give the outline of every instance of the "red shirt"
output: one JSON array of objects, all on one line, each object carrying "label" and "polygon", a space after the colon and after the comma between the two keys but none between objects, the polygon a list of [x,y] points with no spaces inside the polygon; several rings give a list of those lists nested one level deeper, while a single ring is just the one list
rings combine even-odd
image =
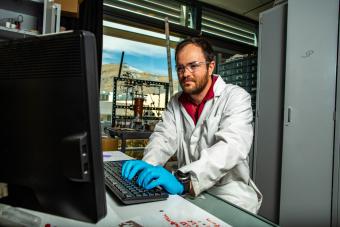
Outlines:
[{"label": "red shirt", "polygon": [[218,77],[216,76],[212,76],[212,83],[206,95],[200,104],[195,104],[189,95],[183,92],[180,96],[179,99],[179,101],[186,110],[193,120],[195,124],[195,126],[201,114],[203,109],[206,102],[214,97],[214,93],[213,88],[216,81]]}]

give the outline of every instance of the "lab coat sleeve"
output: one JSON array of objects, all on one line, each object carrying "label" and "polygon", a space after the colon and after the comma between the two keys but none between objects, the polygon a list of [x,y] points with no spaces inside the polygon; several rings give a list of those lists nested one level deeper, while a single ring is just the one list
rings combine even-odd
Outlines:
[{"label": "lab coat sleeve", "polygon": [[[230,170],[240,163],[243,162],[248,162],[247,158],[251,147],[253,135],[252,118],[253,120],[250,95],[241,88],[235,87],[230,91],[230,95],[227,97],[226,104],[223,109],[221,116],[214,117],[217,119],[210,119],[211,124],[219,120],[218,127],[214,133],[214,141],[213,145],[200,151],[201,155],[198,160],[180,168],[181,172],[191,172],[192,184],[195,194],[195,196],[215,185]],[[249,178],[249,171],[248,168],[242,175]],[[206,128],[209,132],[209,123]]]},{"label": "lab coat sleeve", "polygon": [[164,165],[177,150],[178,145],[176,128],[175,121],[175,103],[173,103],[177,101],[177,97],[175,94],[167,105],[167,109],[163,112],[162,116],[162,120],[157,123],[153,132],[149,139],[149,142],[145,149],[144,153],[143,160],[153,165]]}]

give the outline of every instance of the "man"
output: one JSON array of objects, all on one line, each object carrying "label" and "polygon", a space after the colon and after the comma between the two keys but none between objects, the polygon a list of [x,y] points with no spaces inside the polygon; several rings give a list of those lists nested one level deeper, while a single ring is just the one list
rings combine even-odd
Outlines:
[{"label": "man", "polygon": [[[216,64],[212,48],[208,42],[201,38],[190,38],[179,43],[175,51],[176,67],[181,86],[183,91],[176,94],[172,97],[162,117],[162,121],[157,124],[148,144],[145,149],[143,160],[137,160],[125,162],[122,169],[122,175],[130,180],[139,172],[137,183],[147,189],[161,186],[171,194],[184,194],[189,193],[195,196],[206,190],[222,199],[233,203],[256,214],[261,204],[262,195],[251,180],[249,175],[248,154],[251,147],[253,134],[251,100],[250,95],[241,88],[237,86],[225,83],[219,75],[213,75],[213,71]],[[178,169],[173,175],[162,167],[177,151]]]}]

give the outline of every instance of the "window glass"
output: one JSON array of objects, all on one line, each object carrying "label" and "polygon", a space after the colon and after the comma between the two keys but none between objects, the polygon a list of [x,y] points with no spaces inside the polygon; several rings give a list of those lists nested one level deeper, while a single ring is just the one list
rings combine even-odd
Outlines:
[{"label": "window glass", "polygon": [[202,12],[202,31],[213,35],[248,44],[255,46],[257,46],[256,29],[255,25],[249,24],[239,20],[235,18],[210,9],[204,8]]},{"label": "window glass", "polygon": [[[119,75],[120,62],[124,51],[123,62],[120,75],[124,78],[161,82],[169,82],[166,49],[165,47],[111,36],[103,35],[103,54],[102,63],[101,86],[101,99],[100,103],[101,117],[101,121],[105,126],[111,124],[112,113],[113,105],[121,105],[132,106],[134,96],[142,94],[145,99],[144,105],[157,108],[165,108],[165,89],[161,86],[151,86],[147,88],[128,88],[123,83],[117,82],[116,93],[114,91],[114,78]],[[172,74],[173,82],[174,92],[178,92],[178,78],[175,70],[174,49],[171,49]],[[129,116],[133,115],[133,108],[116,110],[117,117]],[[149,116],[160,117],[162,111],[157,110],[148,112]],[[117,102],[114,104],[114,99]]]},{"label": "window glass", "polygon": [[193,25],[192,20],[192,16],[190,7],[178,1],[172,0],[173,1],[163,0],[104,0],[104,5],[120,10],[129,12],[163,21],[165,17],[168,17],[169,22],[172,23],[192,28]]}]

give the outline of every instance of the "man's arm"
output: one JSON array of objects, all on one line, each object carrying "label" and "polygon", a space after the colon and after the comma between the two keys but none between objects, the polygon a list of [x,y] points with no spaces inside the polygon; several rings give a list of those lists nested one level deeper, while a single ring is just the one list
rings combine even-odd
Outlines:
[{"label": "man's arm", "polygon": [[250,95],[240,88],[236,87],[231,92],[227,105],[223,111],[218,127],[218,130],[214,133],[215,143],[211,147],[201,150],[201,155],[200,159],[180,168],[181,172],[191,172],[191,184],[195,195],[197,195],[213,186],[230,170],[240,163],[247,162],[248,153],[249,153],[253,137],[251,101]]},{"label": "man's arm", "polygon": [[[162,120],[156,126],[154,131],[149,140],[149,142],[145,150],[143,160],[132,160],[124,162],[122,169],[122,176],[130,181],[137,173],[140,173],[139,177],[138,177],[140,185],[151,187],[149,185],[155,177],[160,179],[156,182],[160,185],[170,190],[169,192],[172,193],[176,192],[175,194],[181,192],[180,188],[180,184],[173,176],[172,178],[167,174],[166,170],[160,172],[161,167],[159,165],[163,166],[170,157],[176,152],[177,148],[177,135],[175,121],[174,110],[176,95],[170,101],[167,107],[162,116]],[[151,170],[158,174],[157,175],[153,175],[153,179],[149,179],[148,175],[142,174]],[[172,187],[168,187],[170,178],[174,184],[178,183],[178,188],[177,186],[175,191]],[[153,168],[158,165],[160,167]]]},{"label": "man's arm", "polygon": [[174,95],[168,104],[167,109],[163,113],[161,121],[156,124],[154,131],[150,137],[149,142],[145,149],[144,154],[143,160],[153,165],[164,165],[169,159],[177,150],[178,146],[178,137],[177,139],[178,134],[176,128],[176,123],[181,123],[175,121],[175,113],[176,109],[174,108],[179,108],[177,99],[177,95]]}]

